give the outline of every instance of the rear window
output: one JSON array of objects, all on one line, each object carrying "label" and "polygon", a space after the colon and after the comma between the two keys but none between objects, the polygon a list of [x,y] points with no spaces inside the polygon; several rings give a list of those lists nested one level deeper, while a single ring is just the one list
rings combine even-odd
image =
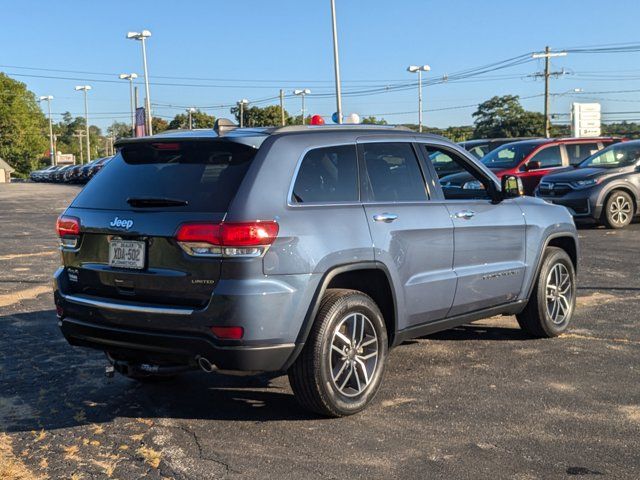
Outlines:
[{"label": "rear window", "polygon": [[105,165],[101,172],[93,178],[74,200],[72,206],[82,208],[125,210],[135,207],[160,207],[164,209],[197,212],[222,212],[226,211],[257,151],[254,147],[228,141],[191,141],[187,142],[154,142],[125,145],[115,157]]}]

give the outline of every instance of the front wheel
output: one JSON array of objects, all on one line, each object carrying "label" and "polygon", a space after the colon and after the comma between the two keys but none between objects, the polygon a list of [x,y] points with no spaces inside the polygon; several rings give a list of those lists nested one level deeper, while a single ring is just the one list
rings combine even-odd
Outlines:
[{"label": "front wheel", "polygon": [[359,291],[342,289],[329,289],[323,298],[313,326],[303,350],[288,372],[290,384],[298,402],[305,408],[322,415],[337,417],[354,414],[364,409],[373,399],[379,388],[383,375],[388,349],[387,333],[382,315],[375,302],[367,295]]},{"label": "front wheel", "polygon": [[534,337],[546,338],[558,336],[566,330],[572,318],[575,308],[576,287],[574,266],[568,254],[562,249],[555,247],[548,247],[546,251],[534,290],[524,310],[516,317],[521,328]]}]

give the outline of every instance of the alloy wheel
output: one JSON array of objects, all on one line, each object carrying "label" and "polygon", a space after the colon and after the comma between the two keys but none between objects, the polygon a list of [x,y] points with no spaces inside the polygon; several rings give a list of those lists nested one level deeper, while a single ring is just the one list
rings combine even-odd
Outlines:
[{"label": "alloy wheel", "polygon": [[367,316],[361,313],[351,313],[342,319],[334,330],[331,342],[330,369],[332,380],[335,387],[340,393],[348,397],[353,397],[362,393],[370,384],[378,367],[379,340],[372,322]]},{"label": "alloy wheel", "polygon": [[628,199],[620,195],[615,198],[611,203],[609,207],[610,215],[611,220],[616,224],[623,225],[627,223],[630,218],[632,210],[632,207]]},{"label": "alloy wheel", "polygon": [[566,266],[561,263],[556,263],[548,273],[546,281],[546,301],[547,313],[554,324],[559,325],[563,323],[571,313],[572,303],[572,283],[571,276]]}]

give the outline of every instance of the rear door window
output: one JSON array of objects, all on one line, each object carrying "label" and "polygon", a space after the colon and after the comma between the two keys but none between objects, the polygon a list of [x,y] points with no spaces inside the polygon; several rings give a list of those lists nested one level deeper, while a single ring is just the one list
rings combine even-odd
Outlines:
[{"label": "rear door window", "polygon": [[293,188],[292,199],[295,203],[301,204],[308,203],[334,203],[359,201],[358,188],[358,173],[356,149],[355,145],[342,145],[313,149],[306,153],[300,165]]},{"label": "rear door window", "polygon": [[255,148],[229,141],[212,141],[153,142],[125,145],[113,159],[105,164],[99,175],[92,179],[74,200],[72,207],[114,210],[128,210],[134,207],[157,207],[174,210],[196,212],[225,212],[239,187],[257,151]]},{"label": "rear door window", "polygon": [[368,187],[372,201],[382,202],[424,201],[428,199],[425,183],[418,162],[416,155],[410,143],[363,143],[362,148],[364,163],[366,167]]},{"label": "rear door window", "polygon": [[585,159],[600,150],[597,142],[592,143],[583,143],[567,144],[565,145],[569,160],[570,165],[577,165]]}]

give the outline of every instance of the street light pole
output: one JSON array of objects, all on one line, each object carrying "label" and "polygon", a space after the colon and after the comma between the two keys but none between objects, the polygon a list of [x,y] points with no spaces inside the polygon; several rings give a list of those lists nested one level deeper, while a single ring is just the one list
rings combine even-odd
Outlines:
[{"label": "street light pole", "polygon": [[131,73],[129,74],[120,74],[118,78],[129,81],[130,89],[130,100],[131,116],[132,134],[135,138],[135,116],[134,93],[134,88],[133,81],[139,77],[136,73]]},{"label": "street light pole", "polygon": [[147,38],[151,37],[151,32],[148,30],[143,30],[140,32],[128,32],[126,38],[140,41],[142,46],[143,63],[146,97],[145,101],[146,119],[146,128],[148,136],[153,134],[152,127],[151,107],[148,70],[147,65],[146,42]]},{"label": "street light pole", "polygon": [[411,65],[406,70],[412,73],[418,72],[418,127],[420,134],[423,129],[423,110],[422,87],[422,71],[426,72],[431,70],[430,65],[423,65],[419,66]]},{"label": "street light pole", "polygon": [[297,89],[293,91],[294,95],[296,95],[301,96],[302,104],[302,125],[306,124],[305,119],[305,96],[311,93],[311,89]]},{"label": "street light pole", "polygon": [[192,114],[195,110],[196,109],[192,107],[188,109],[188,122],[189,130],[193,130]]},{"label": "street light pole", "polygon": [[336,17],[335,0],[331,0],[332,31],[333,35],[334,70],[335,76],[336,103],[337,109],[338,124],[342,124],[342,113],[341,90],[339,59],[337,29]]},{"label": "street light pole", "polygon": [[239,124],[240,122],[240,128],[244,128],[244,106],[250,102],[246,99],[243,99],[238,102],[239,106],[240,119]]},{"label": "street light pole", "polygon": [[85,124],[86,134],[86,154],[87,162],[91,161],[90,146],[89,131],[89,127],[88,106],[87,93],[92,87],[88,85],[82,86],[76,86],[75,89],[77,91],[83,91],[84,95],[85,120],[86,126]]},{"label": "street light pole", "polygon": [[52,124],[51,101],[54,97],[50,95],[44,96],[39,97],[40,102],[47,101],[48,105],[48,115],[49,127],[50,149],[50,158],[51,166],[55,165],[55,152],[53,132]]}]

